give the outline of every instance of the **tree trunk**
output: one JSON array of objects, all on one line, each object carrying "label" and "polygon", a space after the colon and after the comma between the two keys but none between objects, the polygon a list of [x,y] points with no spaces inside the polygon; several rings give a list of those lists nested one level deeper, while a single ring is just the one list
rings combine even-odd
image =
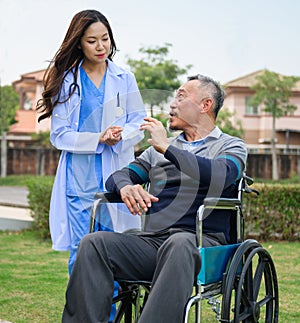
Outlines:
[{"label": "tree trunk", "polygon": [[7,145],[6,132],[4,131],[2,132],[1,147],[1,177],[3,178],[7,176]]},{"label": "tree trunk", "polygon": [[37,156],[36,161],[37,159],[36,171],[36,175],[43,176],[45,175],[45,149],[42,147],[37,147],[36,154]]},{"label": "tree trunk", "polygon": [[150,116],[153,117],[154,117],[153,109],[153,105],[151,103],[150,108]]},{"label": "tree trunk", "polygon": [[275,111],[273,112],[272,125],[272,179],[274,180],[278,180],[278,169],[277,162],[276,145],[276,124]]}]

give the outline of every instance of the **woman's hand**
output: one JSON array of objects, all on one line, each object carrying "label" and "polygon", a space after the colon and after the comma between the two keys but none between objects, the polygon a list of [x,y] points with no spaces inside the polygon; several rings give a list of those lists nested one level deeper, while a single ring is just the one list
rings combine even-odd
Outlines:
[{"label": "woman's hand", "polygon": [[123,128],[119,126],[112,126],[108,128],[101,134],[99,142],[102,143],[112,146],[118,143],[122,138],[121,134],[123,130]]}]

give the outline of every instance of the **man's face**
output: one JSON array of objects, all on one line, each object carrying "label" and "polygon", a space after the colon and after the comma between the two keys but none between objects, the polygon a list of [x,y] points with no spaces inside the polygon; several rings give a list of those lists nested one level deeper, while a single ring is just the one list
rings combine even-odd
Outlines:
[{"label": "man's face", "polygon": [[170,121],[169,125],[170,129],[175,130],[184,130],[188,128],[193,126],[193,124],[198,123],[199,119],[201,116],[202,97],[201,96],[201,88],[199,88],[199,80],[192,80],[184,84],[177,90],[175,99],[170,106]]}]

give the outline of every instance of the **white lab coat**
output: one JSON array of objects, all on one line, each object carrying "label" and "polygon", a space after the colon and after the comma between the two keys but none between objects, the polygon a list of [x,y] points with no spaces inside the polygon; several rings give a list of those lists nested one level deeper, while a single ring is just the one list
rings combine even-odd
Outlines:
[{"label": "white lab coat", "polygon": [[[71,241],[71,231],[67,213],[66,190],[66,156],[67,152],[82,154],[87,154],[102,153],[102,171],[104,182],[107,180],[108,176],[116,170],[128,165],[134,158],[134,145],[140,141],[143,137],[143,133],[138,129],[146,114],[140,93],[138,89],[134,75],[108,60],[105,88],[105,92],[102,121],[102,129],[104,130],[111,125],[119,125],[123,127],[122,140],[116,145],[111,147],[104,144],[99,144],[100,133],[80,132],[77,131],[79,118],[81,85],[80,76],[80,70],[78,73],[76,91],[67,102],[58,105],[54,108],[52,116],[50,139],[52,144],[58,149],[62,150],[58,166],[51,197],[49,221],[53,249],[62,251],[69,250]],[[122,231],[139,225],[139,217],[128,215],[128,219],[122,223],[114,223],[114,231]],[[67,96],[70,90],[70,86],[74,83],[74,77],[72,73],[68,73],[65,78],[61,95],[62,97]]]}]

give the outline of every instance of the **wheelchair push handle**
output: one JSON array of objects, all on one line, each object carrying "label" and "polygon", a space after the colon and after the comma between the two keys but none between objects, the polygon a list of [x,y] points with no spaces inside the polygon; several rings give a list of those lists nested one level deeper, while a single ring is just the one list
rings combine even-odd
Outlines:
[{"label": "wheelchair push handle", "polygon": [[244,173],[243,175],[244,183],[244,192],[249,193],[255,193],[257,196],[260,195],[260,192],[257,190],[253,188],[248,187],[250,186],[254,183],[254,179],[250,177]]},{"label": "wheelchair push handle", "polygon": [[100,199],[101,201],[101,203],[123,203],[122,199],[121,198],[118,194],[111,192],[105,191],[101,191],[103,192],[99,192],[95,193],[94,197],[96,200]]}]

